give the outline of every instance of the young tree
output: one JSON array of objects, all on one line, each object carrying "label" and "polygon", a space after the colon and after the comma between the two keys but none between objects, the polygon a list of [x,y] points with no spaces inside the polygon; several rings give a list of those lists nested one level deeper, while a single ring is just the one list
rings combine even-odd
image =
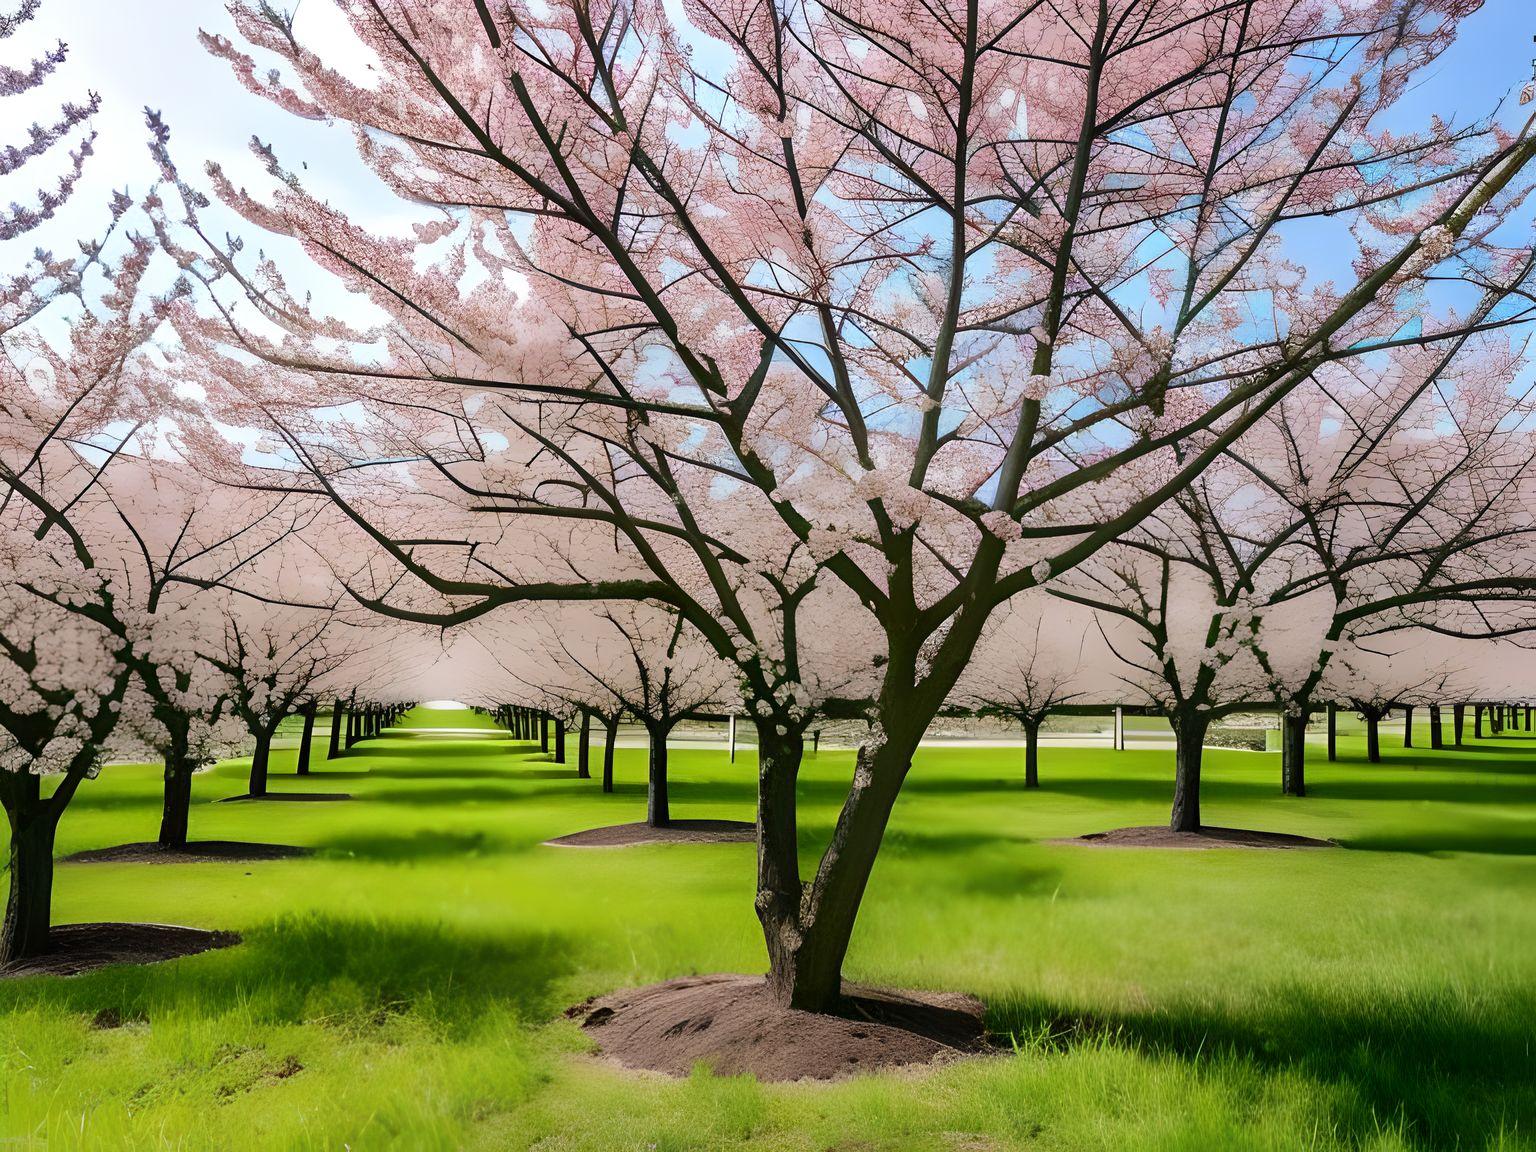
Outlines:
[{"label": "young tree", "polygon": [[[227,284],[253,306],[185,320],[182,331],[207,376],[271,420],[296,460],[400,568],[400,582],[352,588],[365,604],[410,619],[460,623],[512,601],[645,599],[669,606],[735,667],[751,700],[760,748],[758,898],[775,996],[795,1008],[833,1008],[858,907],[918,740],[959,679],[994,607],[1082,562],[1143,520],[1319,367],[1394,339],[1392,298],[1442,265],[1486,248],[1491,223],[1520,195],[1536,138],[1496,133],[1491,123],[1386,133],[1377,121],[1454,34],[1461,0],[1428,0],[1385,20],[1381,5],[1104,0],[924,11],[889,5],[768,6],[552,3],[433,7],[379,0],[346,9],[378,65],[366,86],[335,72],[269,4],[231,7],[244,38],[290,70],[279,80],[226,39],[205,38],[247,84],[294,113],[354,124],[361,153],[390,188],[442,213],[407,239],[373,235],[309,192],[262,144],[277,191],[262,199],[209,172],[217,195],[259,227],[296,237],[316,262],[378,305],[382,323],[360,332],[314,312],[271,267],[246,274],[237,248],[212,243],[190,189],[179,260],[219,298]],[[870,729],[835,829],[811,880],[801,877],[794,789],[806,726],[824,700],[807,691],[798,613],[807,596],[837,584],[878,631]],[[1343,286],[1310,282],[1288,258],[1291,225],[1326,216],[1354,227],[1355,277]],[[323,416],[352,401],[372,418],[362,433]],[[1460,323],[1431,315],[1419,342],[1448,340]],[[440,500],[429,539],[407,521]]]},{"label": "young tree", "polygon": [[1095,625],[1090,614],[1071,610],[1038,592],[1022,594],[994,613],[972,659],[956,686],[953,698],[958,707],[1013,720],[1024,729],[1026,739],[1024,784],[1026,788],[1039,788],[1038,751],[1040,727],[1054,708],[1080,698],[1095,679],[1103,689],[1105,676],[1085,667],[1084,654]]}]

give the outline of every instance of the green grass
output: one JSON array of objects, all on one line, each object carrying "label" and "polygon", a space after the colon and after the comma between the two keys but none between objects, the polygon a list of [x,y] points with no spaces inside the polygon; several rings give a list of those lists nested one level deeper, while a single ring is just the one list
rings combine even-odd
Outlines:
[{"label": "green grass", "polygon": [[[1401,725],[1383,729],[1388,763],[1365,765],[1361,739],[1345,737],[1342,762],[1328,766],[1315,743],[1307,799],[1278,796],[1278,755],[1210,752],[1205,800],[1208,821],[1338,838],[1347,849],[1313,853],[1112,851],[1050,845],[1044,839],[1167,818],[1171,753],[1052,748],[1042,752],[1042,791],[1023,791],[1017,750],[953,748],[923,751],[897,808],[848,959],[849,976],[883,984],[968,990],[984,997],[1007,1054],[922,1073],[887,1074],[834,1085],[768,1085],[700,1072],[682,1081],[632,1077],[584,1056],[588,1046],[561,1008],[603,990],[694,972],[762,970],[749,845],[680,845],[585,851],[541,847],[548,836],[642,817],[643,752],[619,751],[617,795],[495,734],[446,737],[411,727],[355,748],[308,780],[290,778],[293,751],[276,753],[274,788],[351,792],[348,804],[208,804],[243,790],[245,762],[229,762],[197,778],[193,836],[307,843],[321,852],[308,860],[209,865],[61,865],[55,920],[148,919],[242,930],[243,946],[159,966],[112,969],[77,978],[0,982],[0,1149],[656,1149],[660,1150],[1201,1149],[1536,1149],[1536,739],[1517,732],[1452,753],[1401,750]],[[61,827],[59,852],[153,837],[158,813],[158,772],[118,766],[84,787]],[[674,815],[751,818],[755,762],[713,749],[674,750]],[[807,764],[801,797],[811,839],[828,835],[852,754],[827,752]],[[471,726],[474,717],[415,715],[408,722]],[[121,1028],[91,1027],[104,1008],[124,1018]]]}]

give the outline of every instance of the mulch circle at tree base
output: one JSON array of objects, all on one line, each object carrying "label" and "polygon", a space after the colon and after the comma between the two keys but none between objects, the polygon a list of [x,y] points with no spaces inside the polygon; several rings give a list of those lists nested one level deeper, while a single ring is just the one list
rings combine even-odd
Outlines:
[{"label": "mulch circle at tree base", "polygon": [[737,843],[754,842],[756,835],[756,824],[741,821],[709,819],[672,820],[667,826],[655,827],[643,822],[596,828],[554,838],[543,843],[550,846],[567,847],[613,847],[657,843]]},{"label": "mulch circle at tree base", "polygon": [[1184,849],[1249,848],[1272,849],[1313,849],[1338,847],[1334,841],[1289,834],[1208,826],[1192,832],[1175,831],[1165,826],[1139,826],[1118,829],[1076,837],[1049,840],[1052,844],[1115,848],[1165,848]]},{"label": "mulch circle at tree base", "polygon": [[295,858],[313,855],[313,849],[293,845],[215,840],[189,842],[185,846],[167,847],[154,842],[139,842],[77,852],[62,858],[60,863],[149,863],[164,864],[218,862],[244,862]]},{"label": "mulch circle at tree base", "polygon": [[49,950],[43,954],[18,960],[0,969],[0,979],[44,975],[69,976],[116,964],[149,964],[233,946],[242,940],[238,933],[162,924],[104,922],[56,925],[49,932]]},{"label": "mulch circle at tree base", "polygon": [[983,1005],[976,998],[956,993],[903,992],[848,985],[839,1016],[788,1009],[774,1001],[763,977],[726,974],[684,978],[595,998],[566,1011],[596,1042],[603,1055],[628,1068],[686,1076],[701,1061],[719,1075],[750,1074],[763,1081],[838,1079],[881,1069],[939,1063],[987,1052]]}]

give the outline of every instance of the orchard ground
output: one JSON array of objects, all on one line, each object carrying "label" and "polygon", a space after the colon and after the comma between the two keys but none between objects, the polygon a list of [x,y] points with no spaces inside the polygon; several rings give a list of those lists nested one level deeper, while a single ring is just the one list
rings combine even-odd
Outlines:
[{"label": "orchard ground", "polygon": [[[621,748],[615,796],[470,714],[417,714],[330,764],[318,734],[313,777],[292,778],[293,750],[275,753],[273,789],[350,792],[350,803],[210,804],[243,791],[246,762],[227,762],[197,778],[192,837],[313,845],[314,857],[261,863],[59,866],[54,921],[150,920],[241,931],[242,946],[161,965],[0,982],[0,1147],[22,1149],[816,1149],[1536,1149],[1536,737],[1517,731],[1442,753],[1401,749],[1401,723],[1383,725],[1384,764],[1365,764],[1363,741],[1346,728],[1337,765],[1312,746],[1307,799],[1280,797],[1278,754],[1208,751],[1204,808],[1208,822],[1334,838],[1343,847],[1319,852],[1096,850],[1045,841],[1167,818],[1173,763],[1167,750],[1044,749],[1039,792],[1023,790],[1018,749],[944,747],[922,751],[898,806],[855,935],[847,976],[870,984],[973,992],[987,1002],[998,1056],[841,1082],[766,1085],[698,1070],[681,1081],[624,1072],[598,1059],[562,1009],[593,994],[690,973],[762,971],[764,950],[752,909],[753,847],[722,843],[579,851],[543,847],[553,835],[643,818],[643,752]],[[159,810],[159,770],[116,765],[85,786],[60,827],[59,854],[153,837]],[[682,748],[672,754],[674,816],[751,819],[756,765],[749,749],[732,766],[718,747]],[[807,762],[802,789],[806,829],[825,837],[851,769],[851,752],[827,750]],[[483,731],[434,734],[427,723]]]}]

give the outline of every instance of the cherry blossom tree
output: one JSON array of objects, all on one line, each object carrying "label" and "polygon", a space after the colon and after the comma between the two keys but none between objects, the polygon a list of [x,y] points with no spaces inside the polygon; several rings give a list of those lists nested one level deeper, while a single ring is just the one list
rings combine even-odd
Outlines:
[{"label": "cherry blossom tree", "polygon": [[1025,788],[1038,788],[1039,731],[1052,710],[1079,698],[1096,686],[1102,691],[1105,679],[1100,668],[1085,669],[1087,644],[1096,639],[1093,615],[1075,611],[1037,591],[1021,594],[994,613],[973,656],[954,691],[953,700],[958,707],[1015,721],[1025,730]]},{"label": "cherry blossom tree", "polygon": [[[372,302],[378,321],[354,326],[316,310],[272,261],[214,237],[200,193],[182,181],[184,211],[163,223],[167,247],[217,305],[182,317],[181,332],[211,394],[280,438],[284,453],[396,563],[398,575],[348,585],[359,601],[404,619],[458,624],[520,600],[651,601],[671,608],[735,668],[751,703],[759,741],[758,896],[774,995],[796,1008],[832,1008],[859,904],[918,740],[954,688],[997,605],[1074,568],[1138,525],[1319,369],[1398,340],[1397,299],[1434,275],[1502,262],[1496,226],[1522,197],[1536,138],[1486,121],[1386,132],[1380,118],[1453,37],[1462,1],[1192,4],[1185,0],[1089,0],[937,10],[874,2],[752,6],[712,3],[423,5],[359,0],[343,7],[376,64],[365,82],[339,73],[267,3],[231,6],[250,52],[279,59],[282,75],[223,37],[204,38],[245,84],[295,114],[353,125],[362,158],[422,215],[410,236],[375,234],[314,193],[261,142],[272,190],[247,192],[211,166],[212,191],[256,227],[295,238],[317,265]],[[802,879],[794,788],[807,724],[836,700],[818,680],[871,703],[871,726],[837,824],[811,880]],[[847,596],[849,628],[880,639],[819,671],[804,660],[800,608],[819,595]],[[1346,283],[1308,279],[1292,256],[1291,230],[1326,218],[1356,258]],[[1468,319],[1437,305],[1412,341],[1435,346],[1465,333]]]}]

